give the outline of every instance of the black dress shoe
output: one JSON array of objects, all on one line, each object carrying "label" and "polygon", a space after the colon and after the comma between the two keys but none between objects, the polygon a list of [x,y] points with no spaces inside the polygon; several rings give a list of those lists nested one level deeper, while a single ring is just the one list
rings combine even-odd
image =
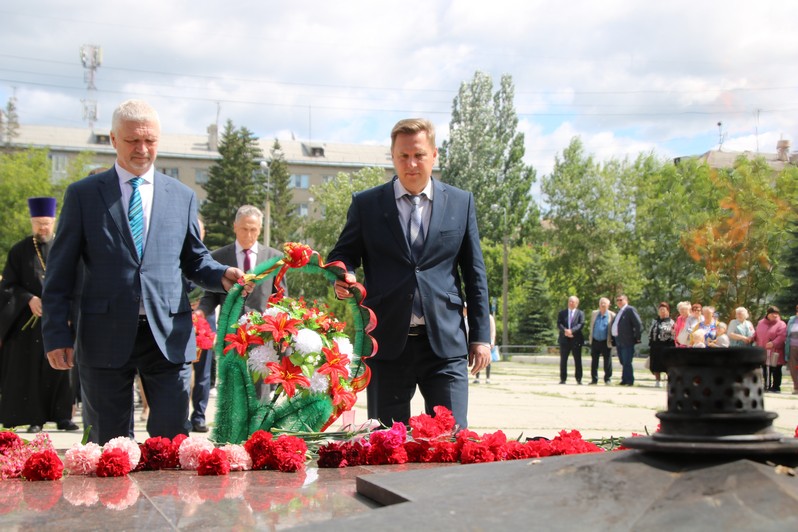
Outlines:
[{"label": "black dress shoe", "polygon": [[38,425],[30,425],[27,430],[27,433],[40,433],[42,430],[42,426]]},{"label": "black dress shoe", "polygon": [[79,430],[79,426],[71,420],[65,420],[57,423],[58,430],[70,431],[74,431]]},{"label": "black dress shoe", "polygon": [[192,426],[192,430],[193,432],[204,433],[208,432],[208,427],[203,423],[193,423]]}]

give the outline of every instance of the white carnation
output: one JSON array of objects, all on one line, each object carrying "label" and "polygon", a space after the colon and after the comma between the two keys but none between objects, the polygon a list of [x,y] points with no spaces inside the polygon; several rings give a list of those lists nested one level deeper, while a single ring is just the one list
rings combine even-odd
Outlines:
[{"label": "white carnation", "polygon": [[285,311],[273,306],[270,307],[269,307],[263,312],[263,316],[266,316],[275,317],[279,314],[284,313]]},{"label": "white carnation", "polygon": [[255,347],[249,351],[248,356],[247,365],[250,370],[262,374],[269,373],[266,364],[270,362],[278,362],[278,357],[275,349],[273,343],[269,342],[268,344]]},{"label": "white carnation", "polygon": [[333,340],[337,344],[339,353],[347,356],[351,359],[353,355],[354,349],[352,344],[348,337],[340,337]]},{"label": "white carnation", "polygon": [[329,377],[325,375],[314,372],[314,373],[310,380],[310,388],[311,392],[318,393],[327,393],[330,383]]},{"label": "white carnation", "polygon": [[322,339],[318,333],[309,329],[301,329],[294,337],[294,342],[295,350],[299,353],[305,355],[312,353],[316,353],[320,352],[323,346]]}]

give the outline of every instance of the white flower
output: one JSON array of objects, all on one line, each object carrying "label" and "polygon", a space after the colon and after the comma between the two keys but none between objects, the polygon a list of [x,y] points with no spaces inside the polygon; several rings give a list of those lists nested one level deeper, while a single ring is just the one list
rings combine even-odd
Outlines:
[{"label": "white flower", "polygon": [[310,380],[310,388],[311,392],[318,393],[327,393],[330,383],[329,377],[325,375],[314,372],[314,373]]},{"label": "white flower", "polygon": [[135,469],[140,460],[141,454],[140,448],[136,442],[127,437],[121,436],[109,440],[103,447],[103,452],[112,449],[121,449],[128,454],[131,466],[131,469]]},{"label": "white flower", "polygon": [[353,345],[348,337],[338,337],[333,340],[337,344],[339,353],[348,356],[351,361],[354,351]]},{"label": "white flower", "polygon": [[274,317],[282,313],[285,313],[285,311],[273,306],[268,308],[263,312],[263,316],[269,316]]},{"label": "white flower", "polygon": [[261,374],[268,374],[267,363],[272,362],[278,362],[278,357],[273,343],[269,341],[269,343],[255,347],[249,351],[248,356],[247,364],[250,371],[257,372]]},{"label": "white flower", "polygon": [[301,329],[294,337],[295,350],[301,354],[306,355],[312,353],[316,353],[320,352],[323,346],[322,340],[319,334],[309,329]]}]

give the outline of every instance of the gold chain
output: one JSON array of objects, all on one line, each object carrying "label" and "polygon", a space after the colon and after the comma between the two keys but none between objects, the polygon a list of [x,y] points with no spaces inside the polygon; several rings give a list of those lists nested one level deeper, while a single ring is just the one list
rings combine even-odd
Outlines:
[{"label": "gold chain", "polygon": [[31,238],[33,238],[33,242],[36,253],[39,261],[44,271],[46,272],[46,266],[39,248],[37,240],[35,236]]}]

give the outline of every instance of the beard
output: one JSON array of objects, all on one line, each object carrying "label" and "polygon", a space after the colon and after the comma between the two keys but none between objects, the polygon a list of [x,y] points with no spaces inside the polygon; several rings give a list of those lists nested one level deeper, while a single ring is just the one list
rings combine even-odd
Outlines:
[{"label": "beard", "polygon": [[34,234],[34,237],[38,243],[45,244],[46,244],[52,241],[54,237],[54,233],[48,233],[47,235],[43,235],[36,233],[38,234]]}]

